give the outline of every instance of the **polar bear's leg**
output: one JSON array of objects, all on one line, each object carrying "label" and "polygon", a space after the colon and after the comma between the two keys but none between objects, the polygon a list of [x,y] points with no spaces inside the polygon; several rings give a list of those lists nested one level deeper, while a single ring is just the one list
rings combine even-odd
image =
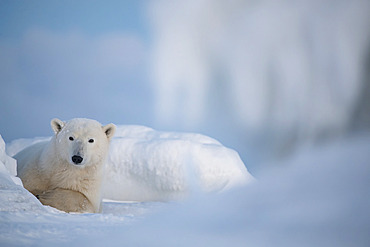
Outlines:
[{"label": "polar bear's leg", "polygon": [[42,204],[50,206],[66,212],[97,213],[90,201],[81,193],[76,191],[57,188],[55,189],[46,191],[37,195],[36,195]]}]

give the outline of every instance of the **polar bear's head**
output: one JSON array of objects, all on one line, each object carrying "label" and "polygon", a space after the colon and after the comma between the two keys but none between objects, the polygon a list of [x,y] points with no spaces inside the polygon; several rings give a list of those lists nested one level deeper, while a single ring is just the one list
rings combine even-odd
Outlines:
[{"label": "polar bear's head", "polygon": [[64,122],[58,119],[53,119],[51,122],[51,126],[55,133],[55,150],[59,157],[72,165],[81,167],[90,165],[91,164],[102,164],[107,154],[110,140],[113,136],[116,128],[114,124],[110,124],[103,126],[98,121],[81,118],[77,118],[66,122]]}]

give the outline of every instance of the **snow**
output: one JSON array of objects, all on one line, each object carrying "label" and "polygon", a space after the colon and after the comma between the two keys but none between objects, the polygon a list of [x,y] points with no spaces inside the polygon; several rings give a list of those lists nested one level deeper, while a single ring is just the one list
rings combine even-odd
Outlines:
[{"label": "snow", "polygon": [[[15,177],[16,173],[16,161],[5,153],[5,144],[0,134],[0,200],[0,212],[16,212],[23,211],[40,212],[44,211],[44,210],[40,202],[32,195],[22,187],[22,184],[19,178]],[[0,226],[3,228],[3,224]]]},{"label": "snow", "polygon": [[119,200],[142,201],[156,201],[177,199],[185,197],[189,193],[220,191],[253,181],[253,177],[248,172],[245,166],[236,152],[223,146],[217,141],[209,137],[198,134],[172,132],[159,132],[144,126],[118,126],[116,135],[112,141],[107,164],[106,184],[103,191],[104,198]]},{"label": "snow", "polygon": [[9,172],[14,183],[21,185],[22,183],[20,179],[15,177],[17,175],[16,160],[6,155],[5,148],[5,143],[0,134],[0,161],[3,166],[0,166],[0,169],[4,170],[5,167],[8,172]]},{"label": "snow", "polygon": [[[370,153],[370,135],[366,135],[348,138],[342,142],[331,143],[314,149],[301,150],[298,154],[280,165],[283,169],[269,171],[257,182],[214,194],[195,193],[178,202],[130,202],[104,201],[102,214],[67,214],[42,205],[22,187],[13,183],[2,161],[0,165],[0,223],[0,246],[124,246],[231,246],[324,246],[367,246],[369,240],[370,218],[368,189],[370,185],[370,171],[369,167]],[[161,133],[143,127],[134,127],[138,131],[143,128],[153,135],[146,141],[151,142],[160,140]],[[203,136],[198,136],[203,143],[218,143]],[[183,136],[178,133],[163,133],[165,137]],[[131,128],[119,128],[119,136]],[[142,140],[149,136],[144,132]],[[2,157],[6,156],[2,150]]]}]

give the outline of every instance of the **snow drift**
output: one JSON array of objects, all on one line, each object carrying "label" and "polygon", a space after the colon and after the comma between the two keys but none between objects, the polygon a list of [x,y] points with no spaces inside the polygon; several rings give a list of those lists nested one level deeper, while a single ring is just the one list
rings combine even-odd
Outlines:
[{"label": "snow drift", "polygon": [[5,144],[0,134],[0,212],[13,212],[22,211],[41,212],[45,212],[40,202],[31,194],[26,190],[23,187],[20,179],[16,177],[16,161],[5,153]]},{"label": "snow drift", "polygon": [[210,192],[219,191],[249,182],[253,180],[237,153],[233,150],[226,148],[214,139],[199,134],[168,132],[159,132],[143,126],[119,126],[115,136],[111,144],[110,153],[107,164],[106,184],[103,193],[104,197],[117,200],[127,200],[150,201],[175,199],[183,197],[188,193],[201,192]]},{"label": "snow drift", "polygon": [[[169,132],[160,132],[144,126],[117,126],[116,134],[111,143],[110,150],[106,165],[106,171],[103,188],[103,198],[124,201],[164,201],[184,198],[191,193],[210,192],[221,191],[253,181],[253,177],[249,173],[237,153],[233,150],[227,148],[217,141],[209,137],[200,134]],[[30,144],[49,139],[47,138],[36,138],[34,139],[21,139],[13,141],[7,148],[8,154],[13,155]]]}]

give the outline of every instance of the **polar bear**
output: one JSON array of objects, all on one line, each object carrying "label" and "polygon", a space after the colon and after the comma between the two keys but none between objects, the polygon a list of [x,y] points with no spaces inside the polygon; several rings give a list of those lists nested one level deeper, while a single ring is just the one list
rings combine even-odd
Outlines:
[{"label": "polar bear", "polygon": [[17,169],[18,175],[22,181],[25,188],[33,194],[45,205],[51,206],[66,212],[81,212],[95,213],[100,211],[101,197],[101,184],[103,173],[103,164],[108,153],[109,143],[116,129],[115,125],[111,124],[103,126],[98,122],[94,120],[81,118],[77,118],[66,122],[56,119],[51,120],[51,126],[55,133],[51,140],[34,144],[17,153],[14,157],[17,161],[18,165]]}]

